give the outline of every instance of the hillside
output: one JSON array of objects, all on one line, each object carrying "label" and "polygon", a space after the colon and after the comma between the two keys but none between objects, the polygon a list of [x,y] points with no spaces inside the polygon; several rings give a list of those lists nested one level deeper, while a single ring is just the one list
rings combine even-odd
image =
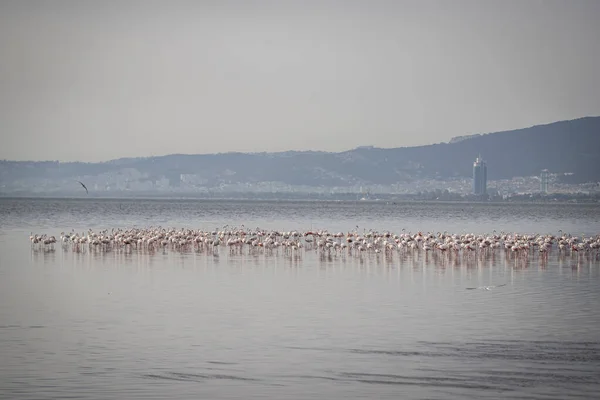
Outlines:
[{"label": "hillside", "polygon": [[424,146],[386,149],[369,147],[363,147],[343,152],[333,153],[315,151],[270,153],[232,153],[201,155],[171,155],[148,158],[129,158],[100,163],[24,162],[0,161],[0,186],[5,188],[17,181],[42,179],[47,182],[56,180],[92,178],[99,175],[112,176],[135,170],[139,180],[153,181],[166,178],[172,182],[178,181],[181,174],[193,174],[202,186],[211,187],[226,183],[280,182],[289,185],[326,186],[346,186],[360,184],[392,184],[427,178],[471,177],[473,160],[480,153],[488,164],[488,179],[493,180],[523,176],[538,175],[541,169],[546,168],[555,173],[574,173],[568,177],[572,183],[600,182],[600,117],[587,117],[516,130],[455,138],[451,142]]}]

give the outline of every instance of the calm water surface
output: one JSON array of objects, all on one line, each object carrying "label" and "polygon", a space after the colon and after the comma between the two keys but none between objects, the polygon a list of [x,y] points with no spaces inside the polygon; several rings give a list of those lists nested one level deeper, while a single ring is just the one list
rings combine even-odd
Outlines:
[{"label": "calm water surface", "polygon": [[[32,249],[28,239],[30,232],[59,235],[63,231],[154,225],[211,229],[228,225],[287,230],[325,228],[331,230],[372,229],[401,231],[506,232],[595,234],[600,232],[600,207],[596,205],[519,205],[383,203],[237,202],[130,200],[0,199],[0,398],[21,399],[87,398],[91,399],[202,398],[252,399],[257,398],[300,399],[412,398],[417,399],[546,399],[597,398],[600,388],[600,263],[595,257],[550,255],[547,262],[535,257],[528,262],[516,262],[501,251],[489,256],[453,259],[426,253],[362,256],[323,256],[314,251],[230,254],[225,248],[213,253],[160,251],[152,255],[144,252],[75,253],[56,246],[54,251]],[[465,288],[507,283],[492,290],[469,290]]]}]

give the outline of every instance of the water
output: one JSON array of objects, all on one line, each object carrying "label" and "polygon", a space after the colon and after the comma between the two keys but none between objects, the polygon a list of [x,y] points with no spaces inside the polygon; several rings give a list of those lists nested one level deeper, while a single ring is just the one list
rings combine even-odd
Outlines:
[{"label": "water", "polygon": [[[87,398],[92,399],[178,398],[281,399],[345,398],[485,399],[508,398],[548,399],[595,398],[600,390],[600,289],[600,262],[593,257],[550,254],[546,262],[539,257],[523,262],[505,256],[503,250],[486,257],[453,258],[420,252],[401,255],[330,256],[303,249],[295,253],[246,252],[232,255],[223,247],[217,252],[71,252],[56,246],[54,250],[32,249],[28,239],[30,231],[57,235],[62,231],[157,225],[211,229],[228,225],[288,230],[328,228],[332,231],[358,229],[469,232],[523,232],[593,234],[600,232],[600,207],[596,205],[493,205],[339,202],[222,202],[154,200],[30,200],[1,199],[0,210],[0,398],[21,399]],[[474,286],[508,284],[491,290],[465,290]]]}]

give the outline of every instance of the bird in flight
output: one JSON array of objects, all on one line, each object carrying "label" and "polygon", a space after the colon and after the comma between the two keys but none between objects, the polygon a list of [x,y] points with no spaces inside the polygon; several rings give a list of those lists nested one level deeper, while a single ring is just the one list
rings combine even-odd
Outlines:
[{"label": "bird in flight", "polygon": [[472,287],[465,288],[468,290],[473,290],[477,289],[486,290],[491,290],[492,288],[503,287],[501,286],[506,286],[506,284],[499,284],[501,285],[490,286]]},{"label": "bird in flight", "polygon": [[86,194],[87,194],[89,193],[87,188],[82,182],[78,181],[78,183],[80,183],[82,187],[86,190]]}]

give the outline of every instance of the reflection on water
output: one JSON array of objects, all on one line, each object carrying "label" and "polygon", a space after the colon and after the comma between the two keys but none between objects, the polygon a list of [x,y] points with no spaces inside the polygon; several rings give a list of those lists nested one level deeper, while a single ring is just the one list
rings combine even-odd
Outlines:
[{"label": "reflection on water", "polygon": [[395,268],[433,268],[438,273],[443,273],[448,269],[505,268],[522,269],[535,268],[539,270],[546,270],[549,264],[555,266],[561,274],[564,270],[575,271],[600,265],[599,253],[566,254],[554,253],[546,257],[538,256],[534,253],[528,257],[517,257],[510,253],[502,250],[477,254],[463,254],[415,251],[374,254],[351,254],[311,250],[301,250],[296,252],[276,251],[257,251],[253,249],[233,253],[225,249],[215,252],[202,249],[183,251],[176,251],[165,249],[148,252],[129,248],[112,250],[107,252],[93,249],[75,252],[70,250],[68,246],[37,247],[31,246],[30,251],[34,263],[56,263],[59,256],[61,263],[67,262],[83,266],[111,263],[118,265],[131,263],[150,268],[157,265],[167,265],[182,264],[186,259],[199,260],[208,257],[212,265],[222,264],[234,267],[265,265],[266,260],[271,259],[286,266],[302,266],[305,258],[309,266],[316,265],[322,268],[372,268],[376,267]]},{"label": "reflection on water", "polygon": [[[334,204],[300,204],[295,212],[290,205],[272,205],[270,212],[258,203],[32,201],[0,210],[0,398],[89,398],[473,399],[527,398],[526,399],[595,398],[600,391],[600,262],[594,254],[559,253],[555,248],[547,256],[516,257],[503,249],[480,253],[450,253],[424,250],[350,254],[304,248],[299,251],[255,251],[251,249],[231,252],[228,248],[176,251],[168,247],[154,251],[114,248],[111,251],[73,251],[72,246],[30,246],[29,231],[70,231],[72,223],[96,227],[166,225],[222,226],[211,222],[231,219],[229,213],[255,222],[253,226],[305,226],[318,214],[322,218],[313,224],[341,231],[355,228],[349,210]],[[529,208],[494,210],[491,215],[503,215],[502,224],[515,226],[510,231],[542,231],[547,221],[535,226],[536,213]],[[593,208],[577,209],[557,218],[555,214],[548,232],[582,220],[582,228],[573,232],[593,233],[600,224]],[[465,211],[440,204],[440,210],[432,206],[408,206],[432,215],[453,215],[454,232],[469,226],[469,212],[486,223],[478,206]],[[405,222],[391,216],[379,220],[382,226],[402,226]],[[431,216],[417,221],[422,226],[443,226]],[[187,215],[209,215],[208,221],[186,221]],[[155,209],[166,213],[153,219],[143,216]],[[86,221],[80,221],[68,212],[87,214]],[[524,228],[521,217],[534,213]],[[376,218],[385,213],[370,205]]]}]

